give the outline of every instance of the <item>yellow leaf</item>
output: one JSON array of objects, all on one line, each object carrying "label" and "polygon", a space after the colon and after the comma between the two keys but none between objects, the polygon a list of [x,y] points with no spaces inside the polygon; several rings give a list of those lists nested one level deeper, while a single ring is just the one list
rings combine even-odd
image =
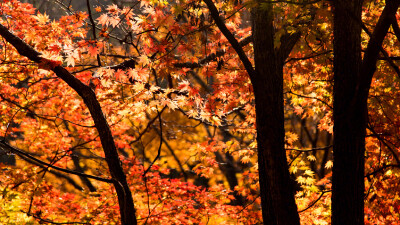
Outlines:
[{"label": "yellow leaf", "polygon": [[308,158],[307,159],[310,161],[316,161],[316,157],[314,155],[310,155],[306,157]]},{"label": "yellow leaf", "polygon": [[246,163],[250,162],[250,157],[249,156],[245,156],[241,158],[241,162],[243,163]]},{"label": "yellow leaf", "polygon": [[310,170],[306,170],[304,173],[309,176],[314,176],[314,172]]},{"label": "yellow leaf", "polygon": [[326,162],[328,163],[325,164],[325,168],[328,169],[332,168],[333,164],[334,163],[330,160]]},{"label": "yellow leaf", "polygon": [[39,13],[37,14],[39,15],[35,16],[37,20],[39,23],[40,24],[44,25],[45,24],[49,21],[49,16],[45,13],[43,14]]},{"label": "yellow leaf", "polygon": [[142,55],[138,57],[138,63],[142,65],[145,65],[149,64],[150,60],[149,59],[146,55]]}]

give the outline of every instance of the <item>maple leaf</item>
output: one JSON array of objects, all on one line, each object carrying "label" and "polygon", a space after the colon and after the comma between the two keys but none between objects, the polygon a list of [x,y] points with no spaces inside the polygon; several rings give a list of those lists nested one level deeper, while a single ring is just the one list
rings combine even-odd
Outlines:
[{"label": "maple leaf", "polygon": [[298,115],[302,115],[304,111],[304,109],[303,108],[299,106],[295,106],[294,108],[294,112]]},{"label": "maple leaf", "polygon": [[45,12],[44,14],[38,13],[37,17],[36,15],[35,17],[39,23],[39,24],[43,25],[47,23],[48,21],[49,23],[49,17]]},{"label": "maple leaf", "polygon": [[296,181],[300,184],[306,184],[306,178],[301,176],[300,176],[298,177],[297,177]]},{"label": "maple leaf", "polygon": [[133,79],[134,80],[138,79],[137,78],[137,74],[138,74],[136,70],[131,68],[128,70],[128,74],[129,78]]},{"label": "maple leaf", "polygon": [[55,44],[51,44],[48,49],[50,51],[55,53],[59,53],[62,49],[61,45],[57,43]]},{"label": "maple leaf", "polygon": [[113,4],[109,6],[108,5],[107,10],[111,13],[115,13],[115,14],[119,12],[121,10],[119,10],[117,5],[115,4]]},{"label": "maple leaf", "polygon": [[75,65],[75,59],[72,55],[68,55],[65,60],[65,62],[67,63],[67,67],[68,66],[74,67]]},{"label": "maple leaf", "polygon": [[150,60],[149,59],[146,55],[142,55],[138,57],[138,64],[140,64],[144,66],[148,64],[149,64]]},{"label": "maple leaf", "polygon": [[314,172],[311,170],[307,170],[303,173],[309,176],[314,176]]},{"label": "maple leaf", "polygon": [[125,72],[123,70],[119,69],[115,72],[115,73],[114,75],[116,80],[120,80],[126,77]]},{"label": "maple leaf", "polygon": [[316,157],[314,155],[310,155],[306,157],[308,158],[307,159],[311,161],[316,161]]},{"label": "maple leaf", "polygon": [[120,21],[121,20],[117,17],[109,17],[108,20],[109,24],[113,27],[117,27],[115,26],[119,25]]},{"label": "maple leaf", "polygon": [[325,168],[328,169],[332,168],[333,164],[334,163],[330,160],[329,159],[325,165]]},{"label": "maple leaf", "polygon": [[90,56],[95,57],[96,57],[99,52],[99,48],[95,46],[90,46],[88,47],[88,51],[90,55]]},{"label": "maple leaf", "polygon": [[110,22],[110,16],[109,18],[107,14],[103,14],[98,18],[96,19],[100,22],[98,23],[104,26],[108,26],[108,25]]},{"label": "maple leaf", "polygon": [[183,91],[189,91],[190,89],[190,83],[186,80],[184,80],[178,84],[179,86],[177,87]]},{"label": "maple leaf", "polygon": [[249,156],[245,156],[243,157],[242,157],[240,161],[245,164],[250,162],[251,160]]}]

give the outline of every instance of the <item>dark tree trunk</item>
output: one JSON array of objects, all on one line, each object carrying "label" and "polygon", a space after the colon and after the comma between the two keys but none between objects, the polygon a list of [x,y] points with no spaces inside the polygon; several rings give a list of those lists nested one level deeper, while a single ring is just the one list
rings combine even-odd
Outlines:
[{"label": "dark tree trunk", "polygon": [[334,149],[333,153],[334,161],[333,169],[332,206],[332,225],[343,225],[347,224],[355,225],[364,223],[363,195],[364,195],[364,167],[365,135],[367,115],[367,103],[356,100],[357,84],[358,78],[360,74],[361,62],[361,18],[362,0],[336,0],[334,4],[334,110],[333,114],[334,120]]},{"label": "dark tree trunk", "polygon": [[283,68],[284,62],[295,44],[300,37],[300,33],[284,34],[280,40],[280,47],[275,49],[274,42],[273,13],[272,4],[259,1],[264,4],[255,6],[252,11],[252,30],[254,51],[255,69],[232,33],[228,30],[220,16],[217,9],[211,0],[202,0],[206,3],[212,17],[220,30],[230,43],[238,55],[250,77],[253,87],[256,105],[256,118],[257,134],[260,190],[263,220],[264,224],[281,225],[293,225],[300,224],[296,205],[294,195],[293,183],[289,175],[288,167],[284,143],[283,78]]},{"label": "dark tree trunk", "polygon": [[260,191],[262,206],[262,212],[264,224],[294,225],[299,224],[299,217],[294,197],[293,183],[290,177],[284,145],[284,122],[283,79],[283,51],[276,51],[274,45],[274,35],[272,5],[270,5],[266,8],[256,7],[252,12],[252,21],[255,67],[255,73],[252,79],[256,105],[256,118],[258,150],[259,172]]},{"label": "dark tree trunk", "polygon": [[386,0],[386,6],[381,15],[373,33],[369,35],[370,39],[362,61],[361,58],[361,32],[362,26],[361,13],[363,0],[335,0],[334,5],[334,90],[334,158],[332,188],[332,225],[338,225],[349,224],[353,225],[364,224],[364,162],[366,127],[368,118],[367,101],[373,75],[376,69],[376,62],[384,39],[391,24],[395,21],[395,15],[400,3],[398,0]]}]

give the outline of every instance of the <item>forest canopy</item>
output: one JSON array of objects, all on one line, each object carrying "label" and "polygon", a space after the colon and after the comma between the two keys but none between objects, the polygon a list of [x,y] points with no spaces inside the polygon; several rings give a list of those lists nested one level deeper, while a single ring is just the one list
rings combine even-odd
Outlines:
[{"label": "forest canopy", "polygon": [[400,92],[400,53],[399,0],[293,0],[287,1],[241,0],[166,1],[158,0],[35,0],[2,0],[0,7],[0,224],[282,224],[397,224],[400,218]]}]

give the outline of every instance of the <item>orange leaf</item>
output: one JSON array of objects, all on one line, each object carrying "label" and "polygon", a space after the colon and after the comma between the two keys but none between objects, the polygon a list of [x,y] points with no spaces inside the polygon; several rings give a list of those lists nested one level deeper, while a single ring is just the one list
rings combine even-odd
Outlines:
[{"label": "orange leaf", "polygon": [[88,50],[89,54],[93,57],[96,57],[99,52],[99,48],[98,47],[90,46],[89,45]]}]

